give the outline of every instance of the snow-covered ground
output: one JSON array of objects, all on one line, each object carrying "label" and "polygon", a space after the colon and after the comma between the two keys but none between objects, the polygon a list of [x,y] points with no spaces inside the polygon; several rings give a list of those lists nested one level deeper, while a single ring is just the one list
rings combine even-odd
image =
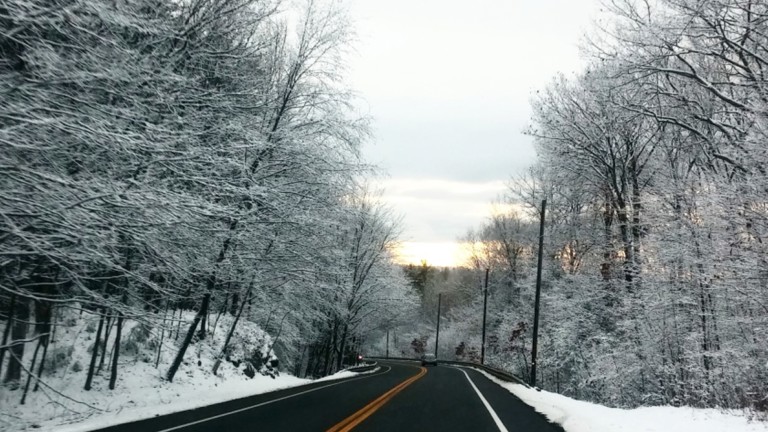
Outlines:
[{"label": "snow-covered ground", "polygon": [[[154,382],[154,387],[137,381],[130,387],[119,388],[114,391],[104,390],[107,394],[103,403],[98,403],[103,412],[90,412],[80,415],[72,415],[37,423],[40,427],[34,430],[65,432],[80,432],[141,419],[200,407],[215,403],[309,383],[311,380],[301,379],[286,374],[275,378],[258,375],[252,379],[247,380],[216,377],[197,378],[174,384]],[[83,398],[79,393],[75,398]]]},{"label": "snow-covered ground", "polygon": [[634,409],[617,409],[577,400],[551,392],[529,388],[519,384],[502,381],[482,371],[477,370],[509,391],[552,421],[559,424],[568,432],[764,432],[768,431],[768,422],[749,418],[748,413],[741,411],[661,406],[663,407],[645,407]]},{"label": "snow-covered ground", "polygon": [[[168,386],[152,388],[137,388],[129,395],[119,397],[123,401],[129,399],[130,406],[123,407],[113,402],[108,412],[97,414],[82,420],[75,418],[76,423],[64,424],[59,420],[47,421],[34,430],[62,432],[82,432],[141,419],[200,407],[212,404],[310,383],[317,381],[329,381],[353,377],[361,374],[347,371],[341,371],[335,374],[316,380],[302,379],[287,375],[281,375],[275,378],[258,375],[251,380],[203,381],[193,384]],[[141,403],[137,403],[132,399],[140,399]]]},{"label": "snow-covered ground", "polygon": [[[115,390],[108,390],[109,371],[108,362],[100,374],[94,377],[93,387],[89,392],[83,389],[95,333],[96,320],[94,316],[73,314],[65,318],[50,348],[47,370],[43,375],[45,385],[36,392],[30,391],[25,405],[18,405],[23,391],[0,387],[0,431],[38,430],[62,432],[84,431],[153,416],[191,409],[215,403],[305,384],[313,381],[279,373],[264,365],[260,372],[250,379],[244,374],[245,364],[236,365],[227,361],[222,362],[216,376],[211,371],[214,360],[220,349],[231,321],[230,315],[222,316],[214,333],[204,340],[188,347],[182,366],[171,384],[163,378],[177,349],[178,341],[164,337],[159,366],[155,367],[156,351],[159,335],[157,329],[142,330],[137,322],[127,322],[123,331],[119,373]],[[253,323],[241,322],[232,340],[232,355],[241,358],[244,353],[260,352],[263,358],[274,359],[271,338]],[[351,372],[343,371],[324,379],[340,379],[355,375]],[[192,317],[192,312],[184,314],[183,321],[188,322]],[[114,329],[110,337],[110,348],[114,337]],[[182,323],[182,338],[186,326]]]},{"label": "snow-covered ground", "polygon": [[335,380],[357,376],[361,375],[374,373],[380,370],[378,366],[370,370],[362,372],[354,372],[347,370],[342,370],[336,373],[313,381],[314,382],[318,382]]}]

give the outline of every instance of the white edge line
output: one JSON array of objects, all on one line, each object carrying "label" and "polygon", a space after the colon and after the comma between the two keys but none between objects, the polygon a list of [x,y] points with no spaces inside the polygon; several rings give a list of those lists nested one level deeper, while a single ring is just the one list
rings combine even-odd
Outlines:
[{"label": "white edge line", "polygon": [[[219,418],[238,413],[287,399],[326,388],[361,379],[369,378],[389,372],[392,368],[388,366],[383,366],[388,368],[386,371],[379,373],[343,380],[330,384],[318,387],[264,402],[254,405],[216,415],[191,422],[160,430],[157,432],[167,432],[176,430],[190,426],[202,423]],[[230,401],[219,402],[221,403],[225,403]]]},{"label": "white edge line", "polygon": [[508,432],[508,431],[488,402],[479,390],[475,385],[469,376],[464,370],[459,368],[455,368],[463,373],[478,396],[482,402],[496,424],[500,432]]}]

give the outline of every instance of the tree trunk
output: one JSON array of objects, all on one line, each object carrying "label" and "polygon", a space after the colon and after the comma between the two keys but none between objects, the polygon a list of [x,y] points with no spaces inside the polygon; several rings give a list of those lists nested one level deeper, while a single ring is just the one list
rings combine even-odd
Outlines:
[{"label": "tree trunk", "polygon": [[168,381],[172,382],[175,375],[183,360],[184,355],[192,340],[196,329],[201,320],[204,312],[202,304],[194,318],[178,351],[174,360],[167,373],[166,377]]},{"label": "tree trunk", "polygon": [[[222,347],[221,352],[216,360],[212,370],[213,374],[216,375],[222,359],[224,356],[227,348],[232,337],[245,306],[246,302],[242,302],[237,314],[233,320],[232,324]],[[247,299],[250,295],[252,285],[250,285],[245,297]]]},{"label": "tree trunk", "polygon": [[[44,364],[47,354],[48,346],[51,340],[53,304],[46,301],[38,301],[36,304],[36,333],[41,335],[41,341],[43,348],[42,358],[41,358],[33,391],[38,391],[40,381],[44,368]],[[31,368],[30,372],[34,370]]]},{"label": "tree trunk", "polygon": [[[183,310],[179,308],[178,312],[179,312],[176,325],[176,331],[175,335],[174,340],[178,340],[179,334],[180,336],[180,331],[182,319]],[[174,316],[173,314],[172,317]]]},{"label": "tree trunk", "polygon": [[302,370],[302,366],[304,361],[307,350],[307,347],[304,345],[300,351],[300,355],[299,359],[295,365],[294,368],[294,375],[297,377],[301,378],[300,374]]},{"label": "tree trunk", "polygon": [[27,378],[22,398],[20,402],[21,405],[24,405],[26,400],[33,373],[39,350],[42,343],[42,338],[40,338],[37,343],[29,369],[27,374]]},{"label": "tree trunk", "polygon": [[39,387],[40,380],[42,379],[42,375],[44,371],[44,367],[47,356],[48,347],[50,343],[51,338],[50,334],[44,336],[43,354],[38,368],[37,377],[33,391],[34,392],[38,391]]},{"label": "tree trunk", "polygon": [[348,330],[348,324],[345,324],[343,329],[341,338],[340,343],[339,354],[337,360],[336,371],[341,370],[343,365],[344,353],[346,346],[346,342]]},{"label": "tree trunk", "polygon": [[158,368],[162,349],[162,345],[164,340],[165,332],[166,321],[168,308],[168,304],[166,304],[166,309],[165,309],[163,321],[161,329],[161,335],[157,350],[155,368]]},{"label": "tree trunk", "polygon": [[632,225],[631,229],[632,239],[634,272],[636,279],[640,277],[641,240],[643,233],[641,222],[642,203],[641,200],[641,189],[637,175],[636,161],[633,160],[632,169],[633,167],[632,178],[633,196],[632,203]]},{"label": "tree trunk", "polygon": [[226,312],[227,308],[227,304],[229,299],[229,293],[226,293],[223,303],[218,312],[216,318],[214,322],[212,331],[211,332],[211,337],[215,337],[215,331],[216,331],[219,320],[222,314]]},{"label": "tree trunk", "polygon": [[631,230],[626,206],[622,203],[617,212],[617,217],[619,224],[619,229],[624,252],[624,277],[626,284],[626,290],[630,293],[634,291],[634,250],[632,244],[632,239],[630,233]]},{"label": "tree trunk", "polygon": [[[102,345],[102,353],[100,359],[98,368],[97,373],[101,372],[104,365],[108,345],[108,341],[114,321],[111,315],[106,315],[106,325],[105,334]],[[106,314],[106,308],[104,312]]]},{"label": "tree trunk", "polygon": [[324,370],[323,374],[326,376],[330,375],[332,369],[333,363],[333,353],[335,349],[338,335],[338,322],[336,321],[333,326],[332,331],[331,337],[329,337],[328,344],[325,353]]},{"label": "tree trunk", "polygon": [[199,338],[202,340],[206,337],[206,323],[207,319],[211,295],[211,290],[208,290],[204,296],[201,308],[201,321],[199,333]]},{"label": "tree trunk", "polygon": [[84,388],[86,391],[90,391],[95,368],[95,367],[98,356],[101,335],[104,323],[104,315],[106,312],[103,308],[100,316],[92,352],[86,380]]},{"label": "tree trunk", "polygon": [[[25,349],[25,343],[20,343],[9,348],[11,355],[4,380],[12,389],[18,388],[21,375],[22,366],[21,362],[23,358]],[[11,343],[15,340],[22,340],[26,338],[28,326],[27,322],[29,318],[29,300],[24,297],[17,299],[15,310],[16,313],[13,322],[11,332]]]},{"label": "tree trunk", "polygon": [[6,350],[5,346],[7,345],[10,333],[13,323],[13,317],[15,310],[16,295],[15,293],[11,295],[11,299],[8,311],[5,328],[3,332],[2,343],[2,347],[0,347],[0,371],[2,371],[2,367],[5,354]]},{"label": "tree trunk", "polygon": [[122,313],[118,312],[118,315],[116,327],[116,332],[114,346],[114,354],[112,359],[112,363],[109,386],[110,391],[114,389],[117,377],[118,363],[120,349],[121,333],[122,326],[123,322],[123,318]]},{"label": "tree trunk", "polygon": [[238,306],[239,300],[239,294],[237,293],[233,293],[233,295],[232,299],[230,303],[230,314],[234,316],[239,308]]},{"label": "tree trunk", "polygon": [[315,370],[317,366],[319,356],[318,353],[318,344],[313,344],[309,349],[309,351],[306,368],[305,367],[304,377],[309,376],[315,377]]},{"label": "tree trunk", "polygon": [[309,375],[313,365],[314,357],[314,350],[313,346],[309,345],[308,350],[306,362],[306,366],[304,367],[303,374],[301,377],[306,377]]},{"label": "tree trunk", "polygon": [[320,350],[320,356],[316,365],[314,373],[315,376],[324,376],[330,356],[331,344],[331,338],[329,335],[324,341],[322,346]]},{"label": "tree trunk", "polygon": [[[231,233],[223,243],[219,253],[214,262],[214,268],[208,277],[206,285],[206,292],[203,299],[203,304],[200,310],[204,313],[201,316],[202,323],[200,327],[199,337],[202,341],[206,336],[206,320],[208,313],[211,296],[216,286],[216,267],[224,260],[231,243],[232,237]],[[230,221],[229,230],[233,233],[238,223],[237,218]]]}]

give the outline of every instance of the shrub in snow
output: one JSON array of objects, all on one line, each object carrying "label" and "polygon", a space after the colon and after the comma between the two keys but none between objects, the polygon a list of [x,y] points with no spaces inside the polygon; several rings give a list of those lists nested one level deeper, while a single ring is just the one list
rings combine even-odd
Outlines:
[{"label": "shrub in snow", "polygon": [[151,350],[157,345],[147,343],[151,334],[150,327],[142,323],[131,328],[125,339],[121,344],[121,354],[137,356],[142,355],[142,347]]},{"label": "shrub in snow", "polygon": [[71,361],[74,350],[74,346],[68,345],[70,346],[57,346],[52,349],[45,361],[44,370],[49,374],[54,372],[61,368],[67,367]]}]

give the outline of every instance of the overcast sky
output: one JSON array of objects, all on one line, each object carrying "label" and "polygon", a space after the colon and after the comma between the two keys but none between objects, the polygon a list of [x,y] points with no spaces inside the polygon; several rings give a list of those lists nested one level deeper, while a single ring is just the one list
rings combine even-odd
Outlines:
[{"label": "overcast sky", "polygon": [[530,115],[528,101],[532,92],[545,86],[558,72],[571,73],[580,68],[578,44],[596,11],[595,0],[477,0],[471,1],[435,0],[350,0],[359,38],[356,55],[351,64],[352,85],[361,94],[374,121],[375,142],[366,148],[366,159],[386,168],[390,178],[381,183],[385,190],[385,198],[404,219],[405,254],[414,262],[423,258],[436,265],[450,265],[457,240],[471,228],[478,226],[490,212],[490,202],[503,193],[505,181],[534,162],[535,154],[530,139],[522,134]]}]

